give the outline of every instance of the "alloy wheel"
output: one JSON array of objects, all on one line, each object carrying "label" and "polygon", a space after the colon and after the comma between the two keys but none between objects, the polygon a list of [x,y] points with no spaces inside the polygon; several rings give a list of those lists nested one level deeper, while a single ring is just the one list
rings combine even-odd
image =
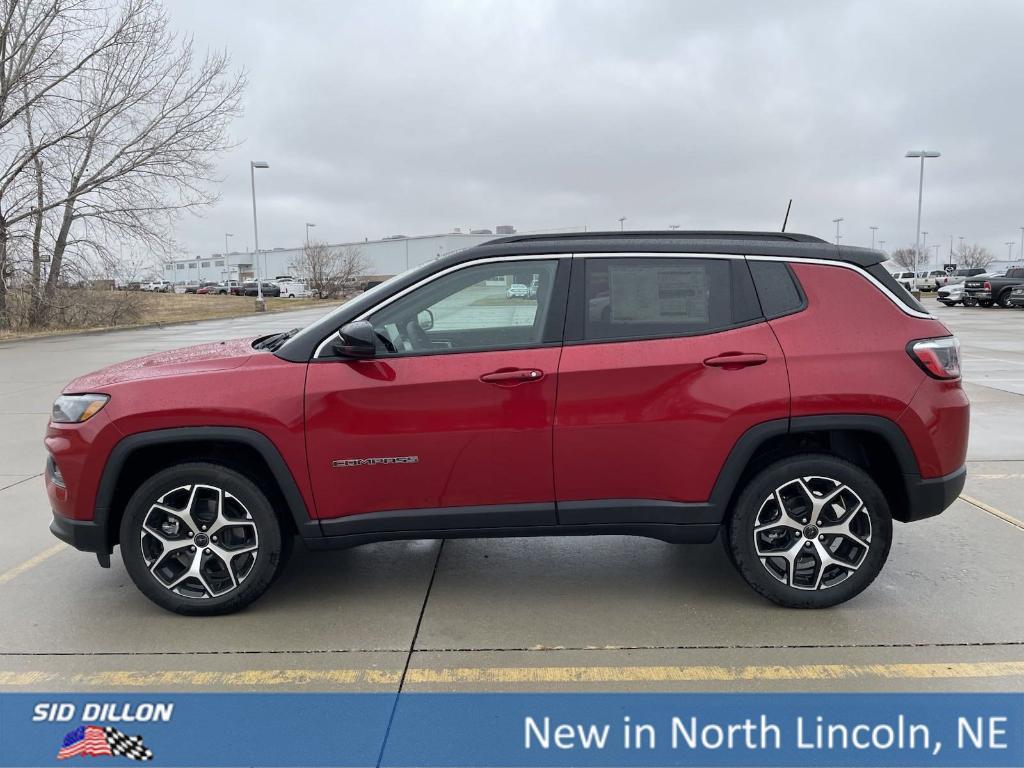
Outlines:
[{"label": "alloy wheel", "polygon": [[778,487],[764,499],[755,518],[753,534],[755,552],[765,570],[779,582],[800,590],[824,590],[841,584],[853,575],[865,560],[871,545],[872,532],[870,515],[862,499],[852,488],[838,480],[820,476],[807,476],[794,479]]},{"label": "alloy wheel", "polygon": [[182,597],[200,599],[222,596],[238,588],[252,572],[259,553],[259,537],[257,525],[245,505],[234,495],[214,485],[195,484],[180,486],[160,496],[145,513],[140,534],[142,555],[149,573],[166,589]]}]

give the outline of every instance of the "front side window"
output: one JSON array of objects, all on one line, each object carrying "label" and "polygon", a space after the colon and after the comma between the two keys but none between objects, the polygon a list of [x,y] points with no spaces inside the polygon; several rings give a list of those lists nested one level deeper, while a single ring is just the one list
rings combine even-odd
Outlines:
[{"label": "front side window", "polygon": [[723,259],[663,258],[634,258],[587,258],[585,267],[586,307],[583,336],[589,340],[638,338],[696,334],[727,327],[733,323],[732,279],[730,261]]},{"label": "front side window", "polygon": [[552,291],[558,264],[557,259],[501,262],[467,267],[436,279],[369,316],[378,338],[378,354],[415,354],[490,350],[535,346],[542,343],[545,324],[551,305]]}]

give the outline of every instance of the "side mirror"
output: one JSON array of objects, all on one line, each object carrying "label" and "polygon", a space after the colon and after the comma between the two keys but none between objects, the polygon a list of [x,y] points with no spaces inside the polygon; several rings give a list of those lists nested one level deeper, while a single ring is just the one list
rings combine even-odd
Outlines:
[{"label": "side mirror", "polygon": [[430,331],[434,325],[434,317],[431,310],[425,309],[418,313],[416,320],[417,323],[423,331]]},{"label": "side mirror", "polygon": [[351,322],[343,326],[339,332],[340,338],[335,340],[332,345],[335,354],[342,357],[367,359],[375,356],[376,350],[376,334],[371,323],[365,320]]}]

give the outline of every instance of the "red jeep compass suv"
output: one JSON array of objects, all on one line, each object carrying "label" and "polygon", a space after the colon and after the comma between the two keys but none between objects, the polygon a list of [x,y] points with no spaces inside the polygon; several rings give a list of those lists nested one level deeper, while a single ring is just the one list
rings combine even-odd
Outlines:
[{"label": "red jeep compass suv", "polygon": [[55,404],[45,442],[50,455],[46,479],[55,535],[108,564],[116,543],[137,587],[162,607],[189,615],[235,611],[260,596],[283,566],[296,534],[315,550],[390,539],[555,535],[634,534],[676,542],[709,542],[721,534],[732,562],[752,588],[775,603],[793,607],[829,607],[857,595],[877,576],[889,552],[893,520],[908,522],[938,514],[956,499],[964,483],[970,405],[961,387],[958,342],[883,269],[884,254],[794,234],[719,232],[629,232],[508,237],[432,261],[373,288],[303,330],[205,345],[121,363],[72,381]]}]

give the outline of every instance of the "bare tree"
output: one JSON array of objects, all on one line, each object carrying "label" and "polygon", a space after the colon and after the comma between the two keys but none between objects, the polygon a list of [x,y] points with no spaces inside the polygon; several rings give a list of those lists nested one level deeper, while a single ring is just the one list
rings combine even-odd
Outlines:
[{"label": "bare tree", "polygon": [[[212,189],[215,157],[231,146],[227,125],[239,113],[245,74],[233,73],[226,53],[212,53],[198,60],[191,40],[174,35],[158,0],[122,0],[116,13],[88,5],[85,0],[0,0],[0,7],[30,7],[40,13],[55,5],[61,29],[73,31],[62,38],[62,45],[82,48],[47,60],[49,75],[25,88],[18,112],[25,127],[17,160],[0,179],[0,269],[10,261],[5,246],[16,224],[32,222],[25,236],[31,245],[32,322],[43,322],[44,306],[59,288],[67,259],[110,261],[112,242],[126,240],[153,252],[171,247],[171,225],[179,213],[208,206],[217,199]],[[40,261],[49,261],[49,273],[42,286]],[[3,124],[3,82],[0,78],[0,131]],[[32,96],[52,80],[59,81],[40,97]],[[0,293],[0,328],[4,325],[4,300]]]},{"label": "bare tree", "polygon": [[913,246],[896,249],[889,254],[889,258],[906,271],[914,271],[921,266],[924,261],[923,256],[918,258],[915,265],[915,250]]},{"label": "bare tree", "polygon": [[957,264],[959,268],[976,268],[987,269],[996,258],[987,248],[977,244],[963,244],[957,248],[955,256]]},{"label": "bare tree", "polygon": [[353,286],[358,278],[366,274],[369,265],[361,250],[354,246],[347,246],[339,250],[321,242],[310,241],[305,247],[301,256],[292,266],[299,276],[303,278],[310,289],[320,298],[333,298],[346,289]]}]

